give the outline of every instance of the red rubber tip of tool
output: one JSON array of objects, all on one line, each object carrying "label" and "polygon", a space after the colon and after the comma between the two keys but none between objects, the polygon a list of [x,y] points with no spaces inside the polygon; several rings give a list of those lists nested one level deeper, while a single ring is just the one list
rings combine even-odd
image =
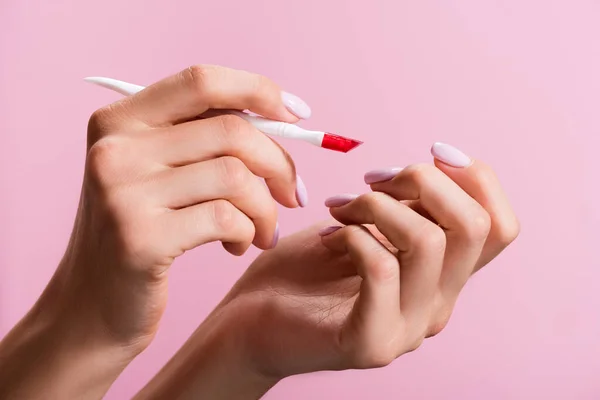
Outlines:
[{"label": "red rubber tip of tool", "polygon": [[332,150],[346,153],[355,148],[364,142],[356,140],[330,133],[325,133],[321,146],[321,147]]}]

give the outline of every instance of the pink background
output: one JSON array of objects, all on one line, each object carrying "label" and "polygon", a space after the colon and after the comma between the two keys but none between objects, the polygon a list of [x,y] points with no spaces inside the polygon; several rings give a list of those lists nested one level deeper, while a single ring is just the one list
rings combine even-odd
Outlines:
[{"label": "pink background", "polygon": [[[4,335],[35,301],[59,261],[69,236],[82,176],[86,121],[91,112],[118,96],[81,82],[86,75],[104,75],[146,84],[196,63],[215,63],[264,73],[312,105],[315,117],[304,126],[334,130],[366,140],[365,146],[345,156],[319,150],[301,143],[286,142],[310,191],[311,203],[307,209],[282,211],[281,224],[284,235],[328,215],[322,199],[339,192],[363,192],[362,174],[369,169],[430,160],[428,149],[433,140],[446,141],[495,166],[522,221],[522,234],[516,243],[467,286],[447,331],[385,369],[314,374],[287,379],[266,396],[270,399],[398,398],[409,399],[600,399],[600,307],[598,258],[600,113],[600,2],[592,0],[556,1],[407,0],[335,1],[314,0],[194,1],[150,1],[2,0],[0,7],[0,336]],[[126,371],[110,391],[108,399],[127,399],[165,363],[239,276],[257,252],[236,260],[214,244],[187,254],[173,266],[169,306],[156,341]],[[201,259],[213,261],[210,268],[198,268]]]}]

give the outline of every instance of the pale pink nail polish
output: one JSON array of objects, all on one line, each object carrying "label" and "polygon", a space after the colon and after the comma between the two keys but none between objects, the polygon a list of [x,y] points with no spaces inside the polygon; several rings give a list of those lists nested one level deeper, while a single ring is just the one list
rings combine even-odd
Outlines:
[{"label": "pale pink nail polish", "polygon": [[308,203],[308,195],[306,187],[303,181],[299,175],[297,175],[296,178],[296,198],[298,203],[300,207],[305,207]]},{"label": "pale pink nail polish", "polygon": [[380,169],[374,170],[367,172],[364,176],[364,180],[366,184],[371,184],[375,183],[388,181],[394,178],[404,168],[388,168],[384,169]]},{"label": "pale pink nail polish", "polygon": [[339,207],[347,204],[358,197],[358,195],[354,194],[340,194],[342,195],[338,195],[330,197],[325,200],[325,206],[328,207]]},{"label": "pale pink nail polish", "polygon": [[272,248],[276,247],[277,244],[279,239],[280,233],[279,223],[277,221],[275,231],[273,237],[273,239],[271,247]]},{"label": "pale pink nail polish", "polygon": [[303,100],[296,96],[288,92],[282,91],[281,94],[282,100],[286,108],[293,114],[302,119],[307,119],[311,117],[312,112],[310,107]]},{"label": "pale pink nail polish", "polygon": [[326,236],[335,232],[342,228],[341,226],[328,226],[330,227],[325,227],[319,230],[318,234],[323,237],[324,236]]},{"label": "pale pink nail polish", "polygon": [[433,144],[431,150],[431,154],[437,159],[453,167],[460,168],[466,167],[472,163],[471,158],[456,148],[450,145],[443,143],[437,142]]}]

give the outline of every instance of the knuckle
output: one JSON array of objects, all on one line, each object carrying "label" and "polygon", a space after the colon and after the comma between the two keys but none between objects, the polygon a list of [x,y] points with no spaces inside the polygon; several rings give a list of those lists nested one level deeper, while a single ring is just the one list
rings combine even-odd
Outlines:
[{"label": "knuckle", "polygon": [[505,247],[509,245],[517,238],[520,233],[521,228],[519,222],[515,217],[509,222],[504,222],[498,226],[496,236],[498,241],[501,245]]},{"label": "knuckle", "polygon": [[416,350],[421,346],[424,341],[425,337],[423,336],[418,336],[418,337],[411,341],[409,345],[407,346],[406,353],[408,353],[412,352]]},{"label": "knuckle", "polygon": [[225,200],[219,199],[211,202],[211,207],[212,219],[215,226],[218,231],[230,231],[238,225],[236,215],[236,210],[234,206],[229,202]]},{"label": "knuckle", "polygon": [[209,91],[212,79],[214,79],[215,72],[215,68],[211,66],[203,65],[193,65],[184,70],[181,74],[183,79],[184,83],[190,87],[195,91],[199,93],[204,93]]},{"label": "knuckle", "polygon": [[[375,242],[369,250],[369,257],[365,264],[365,268],[369,279],[379,284],[390,282],[397,282],[400,270],[397,258],[385,248]],[[348,243],[353,244],[356,246],[364,246],[364,236],[357,234],[361,230],[368,230],[363,227],[347,227],[343,230],[354,228],[354,233],[347,234],[353,236],[348,239]]]},{"label": "knuckle", "polygon": [[379,282],[388,282],[392,280],[397,280],[399,273],[399,268],[397,260],[387,250],[383,249],[379,249],[378,254],[380,256],[374,255],[376,266],[373,274],[375,279]]},{"label": "knuckle", "polygon": [[220,157],[221,177],[226,186],[235,188],[239,190],[246,188],[250,181],[249,176],[249,172],[244,163],[236,157],[226,156],[227,157]]},{"label": "knuckle", "polygon": [[250,219],[246,217],[242,218],[239,218],[239,222],[236,226],[236,230],[239,232],[239,236],[242,242],[250,243],[254,240],[256,233],[256,227]]},{"label": "knuckle", "polygon": [[270,139],[255,128],[251,124],[240,117],[235,115],[225,115],[218,117],[222,134],[218,136],[223,142],[224,146],[229,149],[231,155],[238,156],[244,156],[252,159],[256,159],[258,155],[268,153],[272,157],[259,157],[262,166],[269,169],[273,173],[277,174],[279,167],[283,164],[277,161],[281,159],[276,152],[282,152],[283,150],[275,141]]},{"label": "knuckle", "polygon": [[484,240],[487,238],[491,228],[491,217],[484,209],[480,209],[474,212],[473,212],[465,228],[465,232],[467,236],[470,241],[479,242]]},{"label": "knuckle", "polygon": [[397,351],[391,346],[382,345],[378,344],[379,345],[368,346],[364,346],[363,350],[356,355],[355,363],[359,369],[364,369],[379,368],[387,366],[393,362],[398,357]]},{"label": "knuckle", "polygon": [[418,185],[422,185],[426,183],[431,178],[432,174],[436,173],[436,168],[428,164],[422,163],[412,165],[406,168],[403,172],[408,178],[413,181]]},{"label": "knuckle", "polygon": [[89,119],[88,124],[89,127],[99,127],[104,125],[106,120],[108,119],[108,115],[110,112],[109,106],[101,108],[93,112]]},{"label": "knuckle", "polygon": [[249,128],[248,123],[241,118],[235,115],[223,115],[218,117],[219,122],[221,126],[223,132],[223,136],[228,142],[236,147],[242,147],[245,142],[247,141]]},{"label": "knuckle", "polygon": [[90,146],[110,130],[110,126],[114,118],[113,115],[113,105],[109,105],[96,110],[93,112],[88,121],[87,131],[88,135],[88,145]]},{"label": "knuckle", "polygon": [[86,164],[86,170],[90,173],[92,178],[98,178],[102,179],[108,175],[113,174],[122,168],[124,161],[128,159],[129,147],[126,141],[116,136],[107,136],[95,142],[90,148],[87,155]]},{"label": "knuckle", "polygon": [[370,209],[374,209],[379,208],[382,204],[386,196],[385,194],[378,192],[372,192],[359,196],[358,201],[363,203]]},{"label": "knuckle", "polygon": [[255,130],[250,124],[241,118],[235,115],[223,115],[218,117],[222,134],[219,136],[223,143],[234,155],[255,154],[261,149],[262,138],[260,133]]},{"label": "knuckle", "polygon": [[453,307],[445,305],[439,309],[435,315],[431,325],[430,326],[427,333],[427,337],[432,337],[437,335],[443,331],[449,322],[453,311]]},{"label": "knuckle", "polygon": [[444,231],[438,226],[432,223],[428,222],[423,227],[415,236],[413,240],[414,241],[413,246],[424,251],[434,253],[444,253],[446,246],[446,236]]}]

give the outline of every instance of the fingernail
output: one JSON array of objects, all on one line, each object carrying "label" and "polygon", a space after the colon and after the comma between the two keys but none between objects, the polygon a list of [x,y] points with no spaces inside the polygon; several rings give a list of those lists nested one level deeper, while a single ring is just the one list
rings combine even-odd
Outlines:
[{"label": "fingernail", "polygon": [[303,100],[296,96],[288,92],[282,91],[281,94],[282,99],[285,106],[288,110],[299,118],[304,119],[309,119],[312,113],[311,109]]},{"label": "fingernail", "polygon": [[277,244],[279,239],[280,233],[279,223],[277,221],[275,230],[271,247],[272,248],[276,247]]},{"label": "fingernail", "polygon": [[437,142],[433,144],[431,150],[431,154],[437,159],[453,167],[460,168],[466,167],[472,163],[471,158],[456,148],[450,145],[443,143]]},{"label": "fingernail", "polygon": [[300,207],[305,207],[308,203],[308,195],[306,187],[303,181],[299,175],[297,175],[296,178],[296,198],[298,203]]},{"label": "fingernail", "polygon": [[364,176],[364,180],[366,184],[371,184],[375,183],[388,181],[394,178],[403,168],[389,168],[385,169],[380,169],[374,170],[367,172]]},{"label": "fingernail", "polygon": [[325,206],[328,207],[339,207],[347,204],[358,197],[358,195],[354,194],[340,194],[342,195],[338,195],[330,197],[325,200]]},{"label": "fingernail", "polygon": [[325,227],[319,230],[318,234],[323,237],[333,233],[342,228],[341,226],[328,226],[330,227]]}]

